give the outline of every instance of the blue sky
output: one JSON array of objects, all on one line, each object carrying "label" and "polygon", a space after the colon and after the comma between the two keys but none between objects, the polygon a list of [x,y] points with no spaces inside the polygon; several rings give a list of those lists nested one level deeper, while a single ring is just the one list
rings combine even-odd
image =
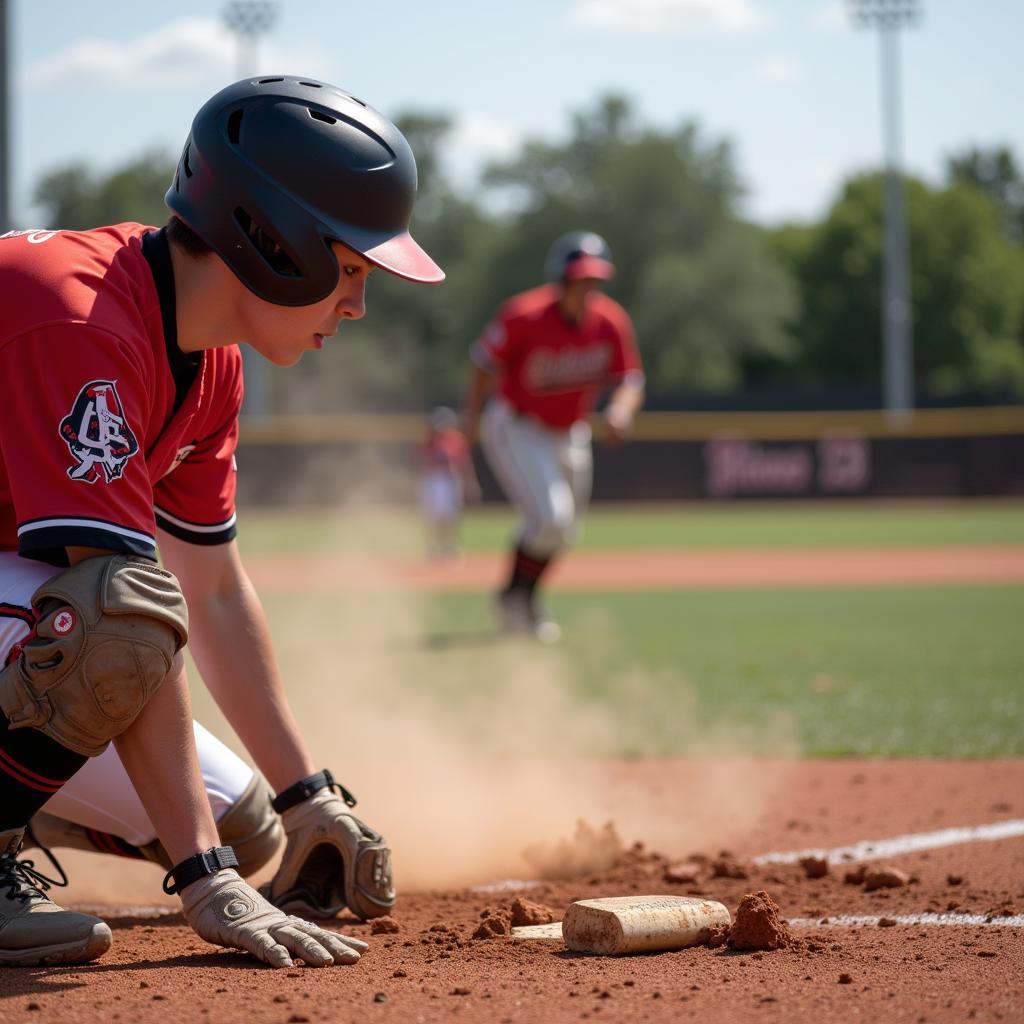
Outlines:
[{"label": "blue sky", "polygon": [[[298,73],[340,84],[392,116],[409,109],[450,113],[458,123],[449,152],[450,167],[469,188],[482,161],[509,153],[527,135],[556,139],[566,133],[569,115],[611,90],[631,96],[645,120],[663,127],[695,119],[708,139],[731,139],[747,191],[743,212],[762,223],[815,219],[826,210],[843,175],[880,164],[882,145],[877,34],[850,28],[842,0],[517,0],[516,4],[458,0],[345,3],[340,0],[282,0],[274,33],[262,41],[255,73]],[[13,211],[17,224],[32,226],[31,185],[41,173],[75,159],[105,170],[152,146],[178,151],[197,107],[217,89],[238,77],[238,52],[221,19],[225,3],[198,0],[124,5],[122,0],[7,0],[11,10]],[[1018,54],[1024,31],[1024,4],[1002,0],[922,0],[922,23],[902,35],[905,166],[930,181],[940,180],[946,156],[971,144],[1009,144],[1024,162],[1024,64]]]}]

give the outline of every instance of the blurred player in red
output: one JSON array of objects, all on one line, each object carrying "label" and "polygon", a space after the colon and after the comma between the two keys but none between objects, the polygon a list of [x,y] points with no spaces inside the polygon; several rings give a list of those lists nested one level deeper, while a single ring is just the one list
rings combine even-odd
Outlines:
[{"label": "blurred player in red", "polygon": [[510,298],[500,308],[473,347],[465,416],[467,437],[475,440],[487,392],[494,391],[483,415],[482,444],[492,470],[521,517],[507,583],[498,595],[499,625],[508,632],[528,632],[547,642],[558,639],[560,631],[538,599],[538,584],[558,554],[576,539],[579,519],[589,502],[592,478],[591,427],[588,419],[603,391],[612,390],[603,417],[604,435],[611,444],[622,443],[644,398],[644,378],[630,318],[623,308],[599,289],[615,274],[609,247],[602,237],[590,232],[573,232],[555,240],[545,262],[549,283]]},{"label": "blurred player in red", "polygon": [[427,549],[431,556],[441,558],[452,557],[460,553],[460,536],[462,515],[465,501],[479,499],[479,486],[473,467],[469,444],[465,436],[458,428],[458,419],[454,410],[442,406],[432,410],[427,431],[419,449],[420,463],[420,498],[427,529]]}]

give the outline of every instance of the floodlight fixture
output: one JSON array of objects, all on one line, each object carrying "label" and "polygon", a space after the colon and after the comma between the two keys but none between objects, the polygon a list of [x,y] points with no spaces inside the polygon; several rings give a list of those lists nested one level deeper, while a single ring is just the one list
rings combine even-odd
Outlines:
[{"label": "floodlight fixture", "polygon": [[914,404],[912,313],[910,297],[910,257],[901,162],[901,113],[899,51],[899,31],[918,24],[922,15],[921,0],[847,0],[847,10],[855,27],[878,29],[880,42],[882,85],[881,89],[885,163],[884,251],[882,293],[883,383],[884,404],[891,424],[898,427],[909,422]]}]

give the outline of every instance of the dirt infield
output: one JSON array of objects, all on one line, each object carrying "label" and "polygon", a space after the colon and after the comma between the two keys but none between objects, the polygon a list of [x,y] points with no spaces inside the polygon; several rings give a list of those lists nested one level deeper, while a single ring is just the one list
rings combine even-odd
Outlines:
[{"label": "dirt infield", "polygon": [[[670,589],[889,586],[1024,582],[1024,546],[965,546],[961,547],[802,549],[701,550],[659,549],[619,551],[575,551],[551,568],[550,584],[559,589],[611,588],[645,590]],[[258,589],[302,592],[344,589],[397,588],[416,590],[477,590],[492,587],[506,571],[504,555],[468,554],[456,560],[431,562],[423,559],[294,556],[249,557],[246,567]]]},{"label": "dirt infield", "polygon": [[[850,1021],[929,1022],[1020,1020],[1024,992],[1024,760],[992,762],[888,761],[741,762],[730,766],[741,776],[774,779],[773,797],[728,854],[717,848],[710,825],[704,847],[650,849],[596,827],[567,838],[563,849],[532,852],[535,865],[575,863],[580,877],[516,887],[402,893],[390,932],[343,920],[340,925],[370,942],[369,952],[354,967],[273,972],[238,954],[216,952],[191,935],[178,916],[164,911],[107,911],[116,936],[113,950],[91,967],[0,970],[0,1019],[6,1022],[191,1022],[299,1024],[303,1022],[448,1022],[689,1021],[712,1022]],[[514,940],[505,931],[517,896],[551,909],[556,920],[571,901],[600,895],[697,894],[720,900],[734,913],[744,895],[763,891],[775,899],[788,926],[788,944],[771,951],[741,951],[725,946],[620,958],[570,955],[558,941]],[[612,806],[625,807],[641,799],[651,805],[651,838],[687,815],[705,763],[681,760],[582,764],[580,770],[601,775]],[[875,889],[864,868],[892,885]],[[727,825],[731,806],[723,804],[718,817]]]}]

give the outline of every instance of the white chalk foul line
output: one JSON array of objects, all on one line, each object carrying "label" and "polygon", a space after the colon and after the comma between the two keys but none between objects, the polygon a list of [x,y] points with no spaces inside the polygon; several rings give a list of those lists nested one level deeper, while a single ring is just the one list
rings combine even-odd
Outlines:
[{"label": "white chalk foul line", "polygon": [[796,863],[806,857],[824,858],[831,864],[838,864],[874,860],[925,850],[979,841],[993,841],[1024,836],[1024,820],[1012,820],[974,827],[950,828],[928,833],[908,834],[880,840],[864,840],[850,846],[828,849],[814,848],[797,851],[771,852],[753,858],[754,864],[787,864]]},{"label": "white chalk foul line", "polygon": [[[996,917],[962,913],[924,913],[895,915],[884,919],[905,926],[970,926],[1024,928],[1024,915]],[[786,923],[793,928],[806,930],[866,926],[877,927],[884,918],[870,915],[838,915],[825,918],[789,918]],[[552,924],[515,927],[511,929],[511,939],[516,940],[562,940],[562,922]]]},{"label": "white chalk foul line", "polygon": [[473,886],[471,891],[482,893],[495,893],[519,891],[538,887],[541,883],[536,880],[507,879],[491,883]]},{"label": "white chalk foul line", "polygon": [[[895,921],[897,925],[979,926],[998,927],[1024,927],[1024,915],[1017,915],[997,917],[972,914],[936,913],[924,913],[886,916],[888,921]],[[816,928],[868,926],[878,926],[883,917],[878,916],[837,915],[824,918],[788,918],[787,923],[792,927],[809,929]]]}]

